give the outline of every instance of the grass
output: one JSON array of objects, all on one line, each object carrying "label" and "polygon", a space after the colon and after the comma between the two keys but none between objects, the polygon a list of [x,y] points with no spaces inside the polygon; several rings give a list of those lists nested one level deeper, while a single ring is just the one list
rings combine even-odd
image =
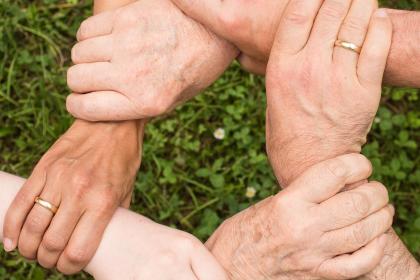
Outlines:
[{"label": "grass", "polygon": [[[142,168],[137,178],[132,209],[161,223],[191,232],[204,240],[222,220],[275,192],[277,187],[265,154],[264,128],[265,100],[263,79],[241,71],[235,63],[211,88],[164,119],[155,121],[147,127]],[[74,41],[74,35],[81,20],[91,14],[90,3],[83,1],[31,0],[0,0],[0,151],[0,169],[23,176],[28,176],[32,168],[57,137],[63,133],[72,121],[65,110],[64,101],[68,91],[65,80],[65,71],[69,63],[69,51]],[[420,178],[418,145],[420,137],[419,91],[414,89],[385,88],[382,103],[364,152],[373,161],[375,168],[374,179],[380,180],[387,185],[397,210],[395,226],[405,243],[416,256],[420,257]],[[7,255],[0,250],[0,279],[89,279],[84,273],[70,278],[47,271],[30,262],[26,262],[16,254]],[[407,9],[420,9],[420,4],[415,0],[381,1],[385,6]],[[212,135],[217,128],[223,128],[226,134],[224,140],[218,140]],[[244,195],[248,186],[256,189],[256,196],[250,199]]]}]

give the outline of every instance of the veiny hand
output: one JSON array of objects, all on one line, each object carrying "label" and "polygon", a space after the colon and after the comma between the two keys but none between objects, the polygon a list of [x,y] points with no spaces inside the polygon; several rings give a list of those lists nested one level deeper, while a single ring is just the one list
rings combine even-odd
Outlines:
[{"label": "veiny hand", "polygon": [[[57,265],[58,270],[66,274],[76,273],[82,269],[90,260],[98,246],[104,230],[118,206],[129,207],[133,183],[140,164],[140,156],[139,145],[142,136],[135,122],[119,123],[89,123],[77,120],[73,125],[51,148],[42,158],[35,168],[32,174],[17,195],[9,209],[5,218],[4,233],[4,241],[5,249],[12,250],[18,246],[20,253],[28,259],[37,259],[40,264],[48,269]],[[37,196],[59,207],[55,216],[48,210],[33,202]]]},{"label": "veiny hand", "polygon": [[148,280],[168,280],[172,279],[181,280],[227,280],[226,275],[222,267],[201,242],[190,234],[155,223],[146,218],[127,210],[119,209],[116,213],[105,233],[103,240],[92,262],[87,266],[86,270],[99,280],[131,279]]},{"label": "veiny hand", "polygon": [[365,183],[351,190],[339,193],[345,185],[365,180],[371,173],[371,163],[360,154],[348,154],[312,166],[287,188],[275,196],[267,199],[225,221],[217,230],[206,244],[233,279],[334,279],[348,279],[362,275],[372,270],[382,258],[387,239],[383,233],[391,227],[394,210],[388,203],[387,189],[378,182]]},{"label": "veiny hand", "polygon": [[[381,94],[381,84],[392,36],[392,27],[388,15],[382,10],[375,11],[378,4],[373,0],[343,1],[327,0],[307,1],[291,0],[282,18],[267,70],[267,148],[271,164],[275,167],[276,177],[283,186],[287,186],[291,180],[312,164],[338,155],[360,151],[379,105]],[[348,41],[363,47],[360,54],[334,45],[337,39]]]},{"label": "veiny hand", "polygon": [[91,17],[83,22],[78,32],[78,41],[72,51],[72,58],[75,65],[68,70],[68,85],[74,93],[67,98],[67,108],[75,117],[91,121],[139,119],[160,115],[167,112],[178,104],[189,99],[216,80],[238,53],[234,48],[185,15],[170,0],[161,0],[151,1],[141,0],[112,12],[107,12]]}]

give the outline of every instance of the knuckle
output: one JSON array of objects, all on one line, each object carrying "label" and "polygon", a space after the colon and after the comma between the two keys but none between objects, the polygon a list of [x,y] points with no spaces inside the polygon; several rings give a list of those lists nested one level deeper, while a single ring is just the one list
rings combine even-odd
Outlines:
[{"label": "knuckle", "polygon": [[80,174],[75,174],[72,179],[73,191],[72,193],[74,198],[77,200],[80,200],[84,198],[88,192],[91,186],[91,180],[88,175]]},{"label": "knuckle", "polygon": [[[292,23],[294,25],[303,25],[307,24],[310,20],[310,16],[302,10],[300,9],[296,9],[292,12],[288,13],[284,16],[284,21]],[[296,5],[301,5],[300,3],[296,3]],[[299,2],[303,2],[301,1],[296,1]]]},{"label": "knuckle", "polygon": [[353,209],[355,213],[357,213],[359,217],[365,217],[369,212],[370,207],[370,203],[369,199],[366,194],[360,192],[354,191],[350,191],[352,192],[349,192]]},{"label": "knuckle", "polygon": [[388,190],[382,183],[375,181],[374,181],[367,183],[375,189],[375,192],[376,198],[381,199],[381,200],[385,206],[389,201],[389,195]]},{"label": "knuckle", "polygon": [[365,31],[366,27],[362,24],[364,22],[363,19],[355,17],[350,17],[352,18],[348,18],[343,24],[342,29],[343,30],[349,34],[364,34],[367,32]]},{"label": "knuckle", "polygon": [[357,223],[359,224],[355,224],[353,228],[351,233],[351,237],[354,243],[354,244],[361,245],[367,244],[368,240],[369,242],[370,231],[368,226],[361,224],[363,223]]},{"label": "knuckle", "polygon": [[165,97],[158,93],[154,95],[159,97],[155,98],[151,98],[152,100],[147,101],[139,106],[141,114],[150,117],[154,117],[162,115],[166,113],[170,110],[171,104],[172,106],[170,99]]},{"label": "knuckle", "polygon": [[[15,201],[16,205],[30,205],[34,203],[34,201],[35,197],[34,197],[28,193],[24,191],[20,191],[15,198]],[[9,209],[13,209],[15,208],[11,208]]]},{"label": "knuckle", "polygon": [[193,251],[196,247],[198,243],[198,240],[194,237],[188,234],[181,233],[176,242],[175,247],[178,249],[176,250],[181,250],[185,252],[189,252]]},{"label": "knuckle", "polygon": [[236,30],[236,32],[242,30],[243,24],[244,26],[244,21],[242,17],[238,14],[238,12],[233,9],[225,9],[224,12],[220,13],[220,17],[219,20],[224,28],[226,28],[229,30]]},{"label": "knuckle", "polygon": [[87,263],[89,260],[88,253],[85,249],[75,248],[70,248],[69,250],[64,253],[64,256],[67,261],[72,264],[81,265]]},{"label": "knuckle", "polygon": [[328,4],[324,5],[322,9],[321,8],[320,13],[324,18],[335,20],[340,18],[344,15],[346,14],[347,10],[346,6],[345,1],[337,0],[330,0]]},{"label": "knuckle", "polygon": [[42,246],[48,251],[53,251],[53,252],[57,251],[61,251],[65,248],[66,244],[66,242],[61,236],[57,235],[47,235],[44,240],[43,239]]},{"label": "knuckle", "polygon": [[330,160],[326,162],[326,170],[334,177],[340,180],[344,180],[345,177],[348,171],[346,165],[341,159],[337,158],[336,159]]},{"label": "knuckle", "polygon": [[113,209],[114,209],[118,206],[119,202],[119,198],[117,194],[115,192],[111,191],[102,191],[101,195],[95,196],[99,198],[96,206],[98,213],[102,214],[106,214],[111,213]]},{"label": "knuckle", "polygon": [[43,220],[41,216],[37,214],[33,214],[29,216],[26,222],[26,225],[28,232],[35,234],[43,233],[44,229],[44,225]]}]

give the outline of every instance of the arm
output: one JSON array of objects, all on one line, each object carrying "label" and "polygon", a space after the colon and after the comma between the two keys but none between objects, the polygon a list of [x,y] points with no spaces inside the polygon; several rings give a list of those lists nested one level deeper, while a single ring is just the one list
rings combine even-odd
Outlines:
[{"label": "arm", "polygon": [[[339,18],[345,18],[336,13],[335,20],[342,25],[341,30],[337,33],[326,25],[322,27],[320,18],[314,25],[300,25],[301,28],[312,28],[312,32],[307,44],[298,36],[287,32],[287,23],[280,27],[267,70],[267,96],[268,100],[267,129],[267,148],[271,163],[278,179],[286,187],[306,169],[320,161],[350,152],[359,152],[364,143],[380,100],[382,75],[390,46],[391,31],[389,18],[383,14],[375,13],[369,24],[369,18],[363,23],[363,11],[367,11],[369,6],[357,9],[358,2],[354,0],[352,10],[360,13],[349,12],[344,21]],[[420,272],[419,265],[395,233],[390,231],[384,258],[372,272],[366,275],[364,279],[416,279]],[[356,56],[350,51],[340,48],[328,48],[333,54],[331,63],[325,60],[315,61],[312,55],[315,51],[313,43],[319,37],[323,41],[322,34],[330,34],[333,39],[342,36],[351,37],[357,40],[357,32],[353,34],[354,30],[366,30],[366,39],[360,56]],[[346,30],[349,26],[346,21],[357,22],[358,26]],[[291,35],[298,46],[288,44]],[[310,72],[314,62],[318,67],[316,72]],[[287,65],[299,65],[301,66],[290,70]],[[321,7],[318,18],[325,16]],[[293,14],[293,9],[289,8],[286,13]],[[289,53],[291,46],[296,52]],[[280,79],[286,78],[287,84]],[[288,22],[292,25],[297,23]]]},{"label": "arm", "polygon": [[[218,263],[200,242],[191,235],[171,228],[160,225],[142,216],[121,208],[117,209],[108,225],[97,250],[84,270],[99,280],[127,279],[154,279],[158,276],[162,279],[197,279],[201,280],[226,279],[224,272]],[[0,229],[3,227],[5,214],[9,206],[25,181],[24,179],[5,173],[0,171]],[[0,230],[0,241],[3,238]]]},{"label": "arm", "polygon": [[[145,121],[132,121],[117,123],[92,123],[77,119],[68,131],[53,145],[36,166],[30,178],[19,192],[7,214],[4,230],[5,242],[5,249],[9,251],[17,247],[22,255],[29,259],[38,259],[39,263],[48,269],[57,266],[59,270],[65,273],[75,273],[83,268],[95,252],[107,224],[118,206],[129,207],[135,178],[140,165],[143,136]],[[34,204],[35,196],[40,196],[60,208],[55,216]],[[97,1],[94,6],[96,11],[105,9],[111,2]],[[116,1],[111,3],[116,6]]]},{"label": "arm", "polygon": [[[265,73],[265,66],[267,62],[280,19],[287,5],[288,0],[278,1],[269,0],[247,1],[234,0],[222,1],[208,0],[204,1],[186,0],[172,0],[190,16],[205,25],[218,35],[233,43],[243,53],[238,57],[244,67],[251,71],[263,74]],[[389,10],[394,30],[394,36],[385,74],[385,83],[391,85],[413,87],[420,87],[420,51],[418,47],[420,43],[420,12],[408,11]],[[304,20],[305,15],[299,13],[293,16],[295,21]]]}]

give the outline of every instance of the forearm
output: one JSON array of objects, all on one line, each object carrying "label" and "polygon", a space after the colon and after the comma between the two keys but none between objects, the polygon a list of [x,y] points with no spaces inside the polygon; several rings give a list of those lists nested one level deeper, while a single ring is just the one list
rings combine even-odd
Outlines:
[{"label": "forearm", "polygon": [[412,11],[388,10],[392,20],[393,26],[393,41],[391,50],[388,58],[384,81],[388,85],[420,88],[420,12]]},{"label": "forearm", "polygon": [[[274,39],[280,20],[289,0],[278,1],[262,0],[246,3],[246,1],[220,1],[210,0],[206,1],[184,0],[172,0],[188,15],[201,23],[221,37],[231,42],[240,48],[242,52],[265,64],[268,60]],[[385,73],[385,84],[397,86],[420,87],[420,33],[420,12],[395,10],[388,10],[393,24],[394,35]],[[264,65],[257,68],[263,69]]]}]

